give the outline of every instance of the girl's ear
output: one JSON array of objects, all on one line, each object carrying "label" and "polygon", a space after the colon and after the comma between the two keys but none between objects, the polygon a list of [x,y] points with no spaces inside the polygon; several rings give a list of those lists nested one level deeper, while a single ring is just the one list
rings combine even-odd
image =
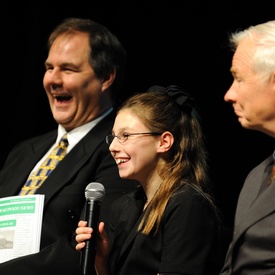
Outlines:
[{"label": "girl's ear", "polygon": [[174,138],[172,134],[173,133],[171,133],[167,131],[163,133],[162,134],[159,139],[158,152],[167,152],[172,146],[174,142]]}]

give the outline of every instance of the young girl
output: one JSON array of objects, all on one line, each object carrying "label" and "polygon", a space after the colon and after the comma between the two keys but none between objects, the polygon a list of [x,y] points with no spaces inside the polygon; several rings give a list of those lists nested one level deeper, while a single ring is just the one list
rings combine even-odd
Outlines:
[{"label": "young girl", "polygon": [[[129,194],[115,202],[110,208],[110,221],[109,228],[105,228],[103,223],[99,223],[99,237],[97,243],[97,252],[95,262],[95,267],[98,275],[132,275],[136,274],[145,275],[169,274],[178,275],[182,274],[211,275],[217,274],[220,269],[220,263],[216,261],[216,254],[218,249],[219,221],[216,208],[208,192],[207,163],[207,154],[201,127],[193,99],[182,88],[175,86],[164,87],[154,86],[145,93],[137,94],[128,99],[121,107],[117,114],[111,135],[106,136],[106,142],[110,145],[109,149],[118,166],[120,177],[137,180],[141,186],[136,192]],[[94,229],[86,227],[86,221],[80,221],[76,233],[77,248],[79,252],[85,245],[85,240],[90,239]]]}]

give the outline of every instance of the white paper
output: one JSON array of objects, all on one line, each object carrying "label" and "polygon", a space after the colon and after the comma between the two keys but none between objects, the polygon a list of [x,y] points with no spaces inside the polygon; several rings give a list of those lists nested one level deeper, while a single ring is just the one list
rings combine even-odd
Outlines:
[{"label": "white paper", "polygon": [[11,259],[30,254],[39,252],[40,244],[42,221],[44,202],[44,195],[36,194],[37,195],[15,196],[5,197],[0,199],[0,263],[4,262]]}]

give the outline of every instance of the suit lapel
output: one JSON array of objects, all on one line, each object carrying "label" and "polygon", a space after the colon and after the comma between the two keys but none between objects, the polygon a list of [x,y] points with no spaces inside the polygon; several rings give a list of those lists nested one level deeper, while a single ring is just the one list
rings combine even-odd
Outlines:
[{"label": "suit lapel", "polygon": [[[100,144],[105,143],[105,139],[106,135],[110,133],[110,129],[112,129],[113,121],[113,112],[101,121],[92,129],[88,132],[86,136],[81,140],[78,143],[66,156],[59,164],[57,168],[51,173],[50,177],[46,179],[45,183],[40,187],[37,193],[45,194],[46,199],[45,206],[52,196],[53,196],[69,182],[81,168],[90,159],[92,155]],[[58,182],[58,184],[55,183]]]},{"label": "suit lapel", "polygon": [[[27,142],[23,145],[24,147],[20,149],[20,151],[17,156],[12,156],[13,159],[9,165],[8,169],[15,172],[8,174],[9,180],[10,185],[3,185],[1,191],[0,190],[1,197],[9,196],[14,195],[18,195],[19,191],[24,184],[30,173],[30,172],[36,164],[52,145],[56,138],[56,130],[49,133],[40,137],[34,138]],[[2,172],[5,177],[5,166],[2,171]]]},{"label": "suit lapel", "polygon": [[[100,143],[105,142],[105,136],[110,133],[110,129],[112,129],[114,118],[114,111],[107,116],[94,127],[69,153],[62,162],[60,162],[57,169],[52,172],[50,176],[36,193],[41,193],[45,194],[47,199],[44,204],[60,189],[66,184],[85,163],[90,157]],[[16,170],[11,176],[9,173],[9,185],[4,185],[0,191],[0,197],[15,195],[17,195],[19,191],[24,184],[30,172],[36,164],[54,143],[57,135],[56,130],[39,137],[31,139],[25,143],[23,148],[19,148],[21,150],[16,159],[16,163],[11,162],[10,166],[12,170]],[[6,173],[3,169],[3,175]],[[13,156],[14,160],[17,156]],[[23,152],[21,157],[21,151]]]},{"label": "suit lapel", "polygon": [[142,209],[144,204],[145,203],[140,201],[138,205],[135,205],[135,206],[134,210],[133,208],[131,209],[135,212],[127,215],[129,222],[127,228],[129,234],[124,243],[122,247],[121,252],[120,254],[123,255],[129,246],[135,238],[138,233],[138,227],[140,222],[142,218],[144,213],[143,214]]},{"label": "suit lapel", "polygon": [[261,192],[261,183],[266,182],[268,180],[270,164],[273,160],[272,156],[271,156],[260,164],[256,172],[250,175],[247,182],[244,186],[240,194],[239,203],[237,211],[236,219],[235,223],[239,226],[235,227],[234,238],[234,244],[242,234],[245,231],[251,226],[275,210],[275,185],[273,184],[266,189]]},{"label": "suit lapel", "polygon": [[119,219],[119,225],[123,224],[123,228],[117,228],[114,238],[115,241],[113,245],[113,255],[112,257],[116,259],[115,262],[115,266],[120,267],[120,261],[124,261],[124,259],[128,254],[128,249],[132,244],[135,239],[136,235],[139,234],[137,231],[140,222],[143,216],[143,209],[145,201],[144,196],[144,191],[140,188],[135,194],[135,199],[131,199],[129,204],[125,207]]}]

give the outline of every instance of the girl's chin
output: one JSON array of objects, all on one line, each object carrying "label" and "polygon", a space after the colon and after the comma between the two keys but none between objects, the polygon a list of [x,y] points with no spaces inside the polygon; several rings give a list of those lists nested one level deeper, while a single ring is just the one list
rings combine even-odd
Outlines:
[{"label": "girl's chin", "polygon": [[120,172],[120,177],[123,179],[129,179],[129,176],[125,174],[121,173]]},{"label": "girl's chin", "polygon": [[122,179],[126,179],[135,180],[134,177],[128,174],[119,172],[119,174]]}]

